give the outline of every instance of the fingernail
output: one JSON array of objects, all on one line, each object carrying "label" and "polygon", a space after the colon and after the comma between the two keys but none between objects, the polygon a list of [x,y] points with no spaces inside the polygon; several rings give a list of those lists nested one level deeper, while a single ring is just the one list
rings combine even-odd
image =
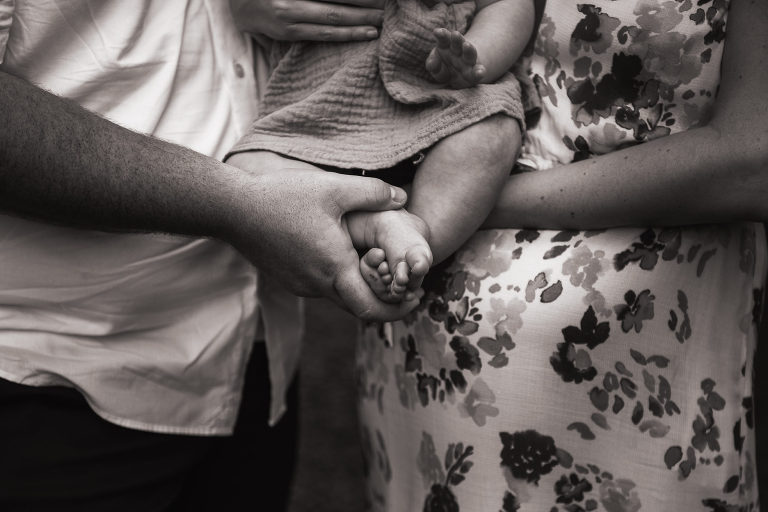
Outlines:
[{"label": "fingernail", "polygon": [[404,190],[396,187],[390,187],[390,195],[392,200],[397,203],[402,203],[406,201],[407,195]]},{"label": "fingernail", "polygon": [[369,28],[371,29],[367,29],[365,34],[367,38],[373,39],[377,37],[379,35],[377,30],[373,28]]}]

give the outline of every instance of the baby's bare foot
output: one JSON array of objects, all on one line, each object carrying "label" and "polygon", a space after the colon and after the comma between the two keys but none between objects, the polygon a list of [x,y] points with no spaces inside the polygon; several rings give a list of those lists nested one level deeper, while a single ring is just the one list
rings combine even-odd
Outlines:
[{"label": "baby's bare foot", "polygon": [[380,298],[389,302],[399,302],[400,300],[393,296],[392,289],[393,277],[389,270],[389,266],[386,260],[386,254],[383,249],[377,248],[372,248],[360,260],[360,270],[363,277],[373,292]]},{"label": "baby's bare foot", "polygon": [[432,254],[427,242],[428,228],[422,220],[404,210],[379,212],[356,212],[348,217],[348,226],[352,238],[366,247],[372,247],[360,260],[360,272],[375,294],[382,300],[388,302],[399,302],[405,299],[410,300],[412,294],[418,290],[432,262]]},{"label": "baby's bare foot", "polygon": [[433,31],[436,41],[436,46],[430,53],[426,61],[426,68],[436,82],[446,84],[456,89],[473,87],[481,82],[485,75],[485,67],[477,62],[478,57],[476,48],[458,31],[450,31],[444,28],[438,28]]}]

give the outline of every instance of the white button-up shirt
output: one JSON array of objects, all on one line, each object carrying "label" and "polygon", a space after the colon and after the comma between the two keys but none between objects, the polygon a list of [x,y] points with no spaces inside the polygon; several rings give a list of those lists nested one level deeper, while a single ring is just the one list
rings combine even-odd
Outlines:
[{"label": "white button-up shirt", "polygon": [[[272,420],[283,411],[283,392],[295,368],[302,326],[297,298],[276,291],[262,298],[262,326],[257,326],[256,273],[232,248],[216,241],[163,235],[117,234],[67,228],[0,214],[0,377],[29,385],[63,384],[79,389],[99,416],[123,426],[153,431],[195,434],[228,434],[232,430],[239,402],[244,369],[258,327],[267,334],[273,384]],[[0,70],[24,79],[133,130],[168,140],[221,159],[257,114],[257,80],[254,74],[254,55],[249,38],[237,31],[225,0],[70,0],[66,1],[0,0]]]}]

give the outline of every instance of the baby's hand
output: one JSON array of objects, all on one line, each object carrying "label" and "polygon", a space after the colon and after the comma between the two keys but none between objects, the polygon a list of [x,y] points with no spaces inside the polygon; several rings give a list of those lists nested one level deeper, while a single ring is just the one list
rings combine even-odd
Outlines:
[{"label": "baby's hand", "polygon": [[436,82],[446,84],[455,89],[467,88],[475,86],[481,82],[485,75],[485,67],[477,62],[477,50],[459,31],[450,31],[444,28],[438,28],[433,31],[437,45],[430,53],[426,61],[426,68]]}]

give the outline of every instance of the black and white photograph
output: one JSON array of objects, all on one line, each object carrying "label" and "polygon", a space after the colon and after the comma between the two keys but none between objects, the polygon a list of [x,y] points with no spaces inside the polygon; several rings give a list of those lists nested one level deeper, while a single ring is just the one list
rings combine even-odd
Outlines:
[{"label": "black and white photograph", "polygon": [[768,0],[317,0],[0,0],[0,512],[759,512],[761,491],[768,491],[768,239]]}]

